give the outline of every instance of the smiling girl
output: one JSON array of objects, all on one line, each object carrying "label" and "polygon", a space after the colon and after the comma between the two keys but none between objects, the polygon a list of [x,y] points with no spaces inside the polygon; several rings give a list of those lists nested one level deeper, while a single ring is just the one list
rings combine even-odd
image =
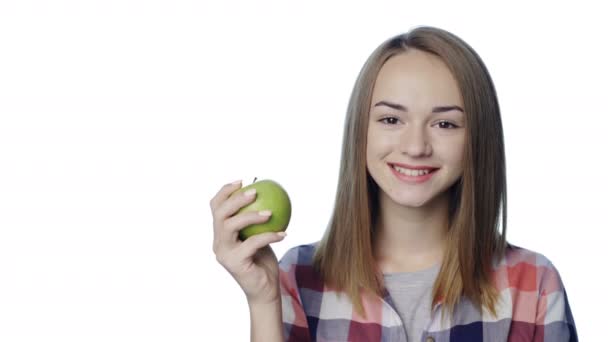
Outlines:
[{"label": "smiling girl", "polygon": [[242,242],[238,240],[238,231],[248,225],[266,221],[269,213],[234,214],[241,208],[254,200],[255,194],[229,196],[241,187],[240,181],[224,186],[211,201],[214,223],[214,251],[219,262],[229,271],[245,292],[250,308],[252,341],[493,341],[577,341],[577,333],[565,290],[557,269],[541,254],[508,243],[506,239],[507,204],[504,141],[499,105],[491,77],[479,56],[466,42],[448,31],[432,27],[417,27],[409,32],[387,39],[369,56],[356,81],[347,110],[338,184],[334,208],[326,233],[320,241],[292,248],[278,261],[268,244],[284,239],[284,233],[267,233],[254,236]]}]

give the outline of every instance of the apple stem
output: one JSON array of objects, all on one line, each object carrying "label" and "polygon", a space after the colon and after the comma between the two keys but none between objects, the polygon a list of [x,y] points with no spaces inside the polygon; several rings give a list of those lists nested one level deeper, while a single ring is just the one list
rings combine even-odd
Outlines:
[{"label": "apple stem", "polygon": [[255,177],[253,181],[253,183],[255,183],[257,179],[257,177]]}]

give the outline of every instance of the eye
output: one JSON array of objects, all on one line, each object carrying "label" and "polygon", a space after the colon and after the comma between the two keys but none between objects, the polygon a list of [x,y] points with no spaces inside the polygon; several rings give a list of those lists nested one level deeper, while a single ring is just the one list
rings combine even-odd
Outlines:
[{"label": "eye", "polygon": [[398,123],[399,119],[396,117],[386,117],[384,118],[379,120],[379,121],[390,125],[394,125],[394,124]]},{"label": "eye", "polygon": [[448,129],[452,129],[460,127],[448,121],[440,121],[438,124],[440,128]]}]

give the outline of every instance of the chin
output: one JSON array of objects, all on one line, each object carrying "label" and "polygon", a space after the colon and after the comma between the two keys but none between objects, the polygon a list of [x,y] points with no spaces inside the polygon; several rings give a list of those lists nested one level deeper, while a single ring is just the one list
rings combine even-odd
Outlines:
[{"label": "chin", "polygon": [[389,196],[392,201],[399,205],[404,207],[415,208],[419,208],[423,207],[427,205],[431,202],[433,198],[422,195],[423,196],[412,196],[412,194],[405,194],[402,196]]}]

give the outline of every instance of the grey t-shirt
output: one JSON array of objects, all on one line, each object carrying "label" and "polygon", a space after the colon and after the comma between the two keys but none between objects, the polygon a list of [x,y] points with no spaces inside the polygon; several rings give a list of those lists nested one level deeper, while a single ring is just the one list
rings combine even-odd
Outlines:
[{"label": "grey t-shirt", "polygon": [[393,273],[384,274],[385,285],[405,326],[408,341],[420,341],[424,329],[430,318],[431,313],[432,289],[440,267],[439,263],[430,268],[415,272]]}]

